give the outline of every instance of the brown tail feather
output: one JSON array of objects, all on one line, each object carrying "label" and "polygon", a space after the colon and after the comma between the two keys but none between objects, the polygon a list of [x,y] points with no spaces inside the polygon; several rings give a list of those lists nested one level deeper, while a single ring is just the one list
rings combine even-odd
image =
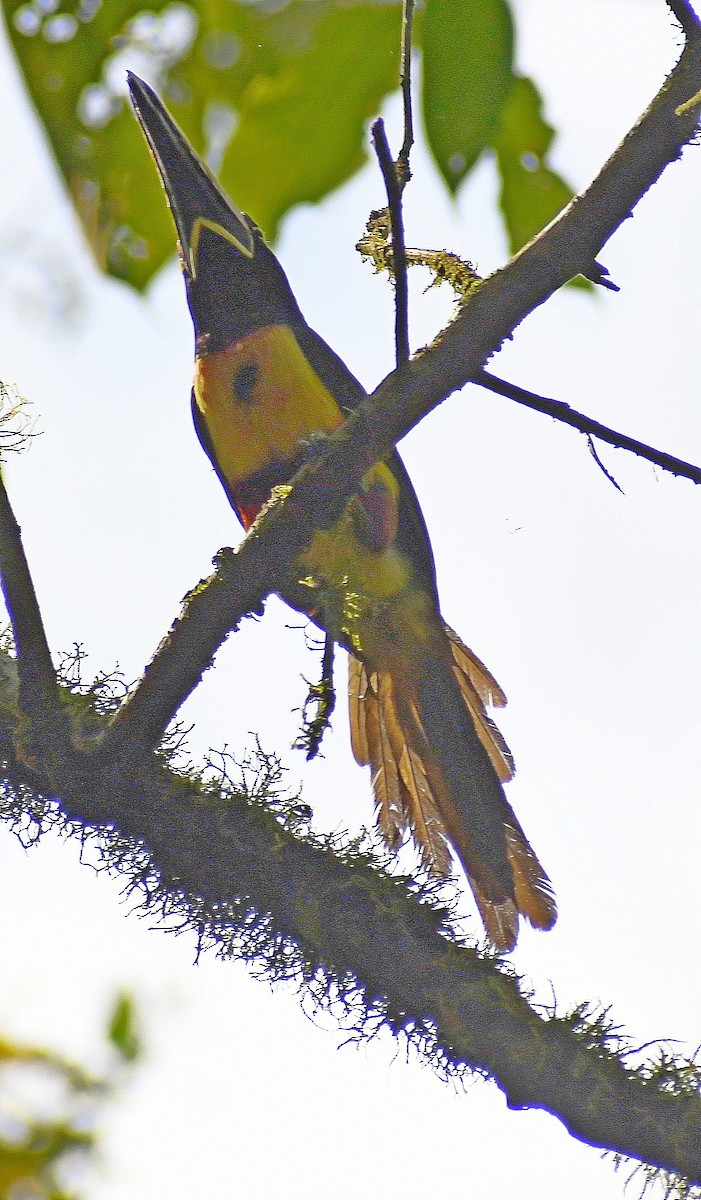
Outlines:
[{"label": "brown tail feather", "polygon": [[[484,829],[470,829],[470,821],[450,794],[460,785],[449,786],[435,756],[418,707],[405,687],[396,686],[389,672],[370,671],[351,655],[349,687],[352,749],[358,763],[371,765],[379,831],[390,848],[397,847],[409,827],[425,866],[439,876],[450,872],[449,844],[460,859],[475,897],[488,937],[500,950],[511,950],[516,945],[520,915],[537,928],[550,929],[556,920],[557,911],[550,883],[493,775],[491,784],[484,773],[492,770],[499,780],[508,780],[513,775],[513,759],[501,735],[484,710],[487,703],[505,704],[505,695],[481,661],[446,627],[453,663],[452,671],[473,727],[471,756],[469,744],[458,754],[460,771],[471,777],[472,792],[484,780],[485,827],[493,829],[493,838],[501,843],[487,859],[474,843],[485,837]],[[474,750],[481,759],[483,746],[488,760],[473,763]],[[475,732],[482,747],[473,741]],[[511,883],[504,883],[504,871]]]},{"label": "brown tail feather", "polygon": [[482,893],[477,883],[468,875],[469,882],[489,940],[501,951],[510,952],[515,948],[517,942],[519,929],[519,910],[516,903],[512,899],[507,899],[499,903],[495,903],[487,899]]},{"label": "brown tail feather", "polygon": [[513,874],[516,903],[519,910],[535,928],[547,930],[553,927],[557,918],[557,906],[550,882],[527,840],[520,829],[506,825],[507,853]]},{"label": "brown tail feather", "polygon": [[366,729],[366,715],[368,704],[366,695],[367,687],[367,673],[364,664],[351,653],[348,658],[349,674],[348,690],[351,744],[356,762],[362,766],[369,765],[370,761]]},{"label": "brown tail feather", "polygon": [[467,677],[477,692],[483,704],[490,707],[504,707],[507,702],[506,696],[498,683],[485,665],[474,652],[470,650],[454,630],[444,622],[444,630],[448,637],[454,660],[461,673]]},{"label": "brown tail feather", "polygon": [[391,850],[400,845],[408,823],[408,817],[403,800],[399,765],[394,755],[387,727],[387,706],[380,697],[378,673],[368,673],[364,665],[351,654],[349,658],[349,705],[351,724],[351,744],[356,761],[361,765],[370,765],[373,773],[373,788],[377,813],[377,823],[384,840]]},{"label": "brown tail feather", "polygon": [[408,807],[411,831],[415,842],[419,848],[423,864],[429,870],[438,875],[448,875],[451,867],[451,857],[446,838],[444,826],[435,804],[424,764],[418,754],[405,743],[401,753],[400,771],[409,799]]},{"label": "brown tail feather", "polygon": [[349,701],[352,749],[358,764],[371,766],[378,827],[388,848],[395,849],[400,844],[407,829],[411,830],[425,866],[436,874],[447,875],[450,871],[451,858],[446,842],[443,824],[434,803],[422,761],[406,740],[394,703],[392,683],[390,675],[370,672],[353,656],[349,656]]},{"label": "brown tail feather", "polygon": [[515,767],[513,756],[497,726],[485,711],[485,706],[502,707],[506,705],[506,696],[486,667],[447,624],[445,630],[449,640],[454,662],[454,671],[478,735],[500,780],[505,783],[514,777]]}]

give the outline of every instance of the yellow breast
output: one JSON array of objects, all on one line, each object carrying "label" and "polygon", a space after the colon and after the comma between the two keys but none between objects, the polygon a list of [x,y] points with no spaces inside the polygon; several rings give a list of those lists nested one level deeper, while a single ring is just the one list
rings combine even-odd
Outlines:
[{"label": "yellow breast", "polygon": [[[305,357],[291,329],[283,324],[260,329],[222,350],[196,359],[194,399],[207,425],[217,462],[232,491],[271,464],[296,463],[316,433],[332,433],[345,419],[340,407]],[[382,462],[371,468],[333,527],[317,532],[298,564],[299,575],[310,590],[310,609],[323,614],[331,632],[360,649],[373,629],[377,637],[384,622],[382,614],[387,603],[406,589],[411,577],[411,563],[396,545],[399,484],[390,469]]]},{"label": "yellow breast", "polygon": [[205,420],[219,466],[232,489],[269,464],[297,459],[305,444],[317,432],[330,433],[343,423],[344,417],[335,399],[324,386],[302,351],[289,326],[277,325],[257,330],[223,350],[198,358],[195,365],[194,395],[196,403]]}]

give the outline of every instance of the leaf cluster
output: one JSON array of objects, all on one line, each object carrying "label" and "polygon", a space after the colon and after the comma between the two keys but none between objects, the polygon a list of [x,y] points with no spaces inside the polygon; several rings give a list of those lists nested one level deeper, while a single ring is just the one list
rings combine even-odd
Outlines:
[{"label": "leaf cluster", "polygon": [[116,1054],[105,1073],[97,1076],[59,1054],[43,1047],[21,1044],[0,1035],[0,1200],[78,1200],[73,1184],[88,1161],[94,1159],[99,1149],[99,1134],[96,1125],[99,1109],[114,1092],[122,1076],[121,1065],[135,1062],[140,1054],[137,1016],[133,998],[124,993],[117,996],[107,1022],[106,1035]]},{"label": "leaf cluster", "polygon": [[[142,290],[172,253],[172,226],[147,151],[127,103],[124,73],[127,65],[153,81],[196,148],[205,155],[227,189],[273,239],[283,216],[298,203],[318,201],[351,177],[366,160],[366,124],[397,86],[402,4],[398,1],[298,0],[272,5],[235,0],[212,4],[154,0],[145,8],[141,0],[61,0],[57,7],[37,0],[2,0],[7,29],[20,66],[97,263],[106,272]],[[501,181],[500,204],[511,250],[520,248],[570,200],[573,191],[547,163],[554,132],[545,119],[537,85],[514,70],[514,23],[507,0],[431,0],[414,22],[414,42],[422,69],[422,112],[427,141],[445,186],[454,193],[485,151],[494,155]]]}]

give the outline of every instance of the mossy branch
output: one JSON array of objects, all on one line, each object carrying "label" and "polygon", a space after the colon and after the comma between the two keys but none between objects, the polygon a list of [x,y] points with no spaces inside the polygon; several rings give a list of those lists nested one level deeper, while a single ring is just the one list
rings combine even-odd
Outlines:
[{"label": "mossy branch", "polygon": [[104,865],[123,874],[129,896],[179,930],[192,928],[202,949],[213,946],[221,955],[241,957],[266,978],[293,980],[318,1004],[331,1006],[360,1038],[385,1027],[404,1038],[445,1076],[475,1073],[495,1079],[511,1108],[542,1108],[557,1116],[574,1136],[596,1146],[701,1184],[701,1069],[692,1062],[678,1062],[674,1070],[656,1071],[656,1058],[632,1068],[627,1043],[608,1021],[582,1007],[565,1017],[536,1009],[515,974],[491,953],[482,953],[459,938],[439,894],[391,875],[368,845],[305,835],[305,815],[297,797],[283,798],[277,761],[263,758],[264,783],[245,791],[231,780],[227,763],[199,777],[175,771],[152,755],[111,770],[86,774],[82,796],[70,795],[68,813],[41,772],[18,761],[13,741],[12,659],[1,654],[5,684],[0,695],[0,760],[3,764],[0,815],[26,831],[31,821],[35,837],[55,822],[94,845]]}]

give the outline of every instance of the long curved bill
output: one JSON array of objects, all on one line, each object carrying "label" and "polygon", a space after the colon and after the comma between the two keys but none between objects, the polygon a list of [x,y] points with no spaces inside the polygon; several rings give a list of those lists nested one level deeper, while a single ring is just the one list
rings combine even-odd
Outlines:
[{"label": "long curved bill", "polygon": [[133,107],[143,130],[157,166],[176,225],[185,267],[193,280],[197,274],[198,246],[203,229],[209,229],[229,243],[236,251],[250,259],[255,253],[254,237],[244,214],[229,200],[208,168],[191,146],[154,91],[134,73],[126,72]]}]

